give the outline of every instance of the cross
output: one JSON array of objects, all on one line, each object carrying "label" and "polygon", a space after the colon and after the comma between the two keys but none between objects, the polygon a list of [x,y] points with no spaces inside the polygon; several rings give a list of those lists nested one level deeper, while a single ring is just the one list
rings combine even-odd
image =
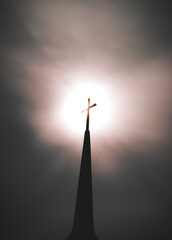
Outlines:
[{"label": "cross", "polygon": [[86,127],[86,131],[89,131],[89,112],[90,108],[92,108],[96,106],[97,104],[96,103],[90,106],[90,98],[88,98],[88,108],[80,112],[82,113],[86,111],[87,111],[87,116]]}]

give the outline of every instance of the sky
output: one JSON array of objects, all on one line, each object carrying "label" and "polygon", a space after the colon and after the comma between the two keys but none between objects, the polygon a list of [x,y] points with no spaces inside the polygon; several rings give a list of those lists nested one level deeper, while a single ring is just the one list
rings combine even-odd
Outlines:
[{"label": "sky", "polygon": [[[91,110],[91,119],[90,123],[92,154],[94,209],[95,230],[100,240],[127,239],[170,239],[171,232],[172,200],[171,184],[172,152],[172,70],[171,66],[172,60],[171,5],[170,1],[115,0],[69,0],[39,0],[35,1],[31,0],[8,0],[0,2],[0,101],[1,107],[0,130],[2,174],[3,222],[3,239],[50,239],[66,239],[72,227],[85,123],[85,115],[73,115],[73,101],[81,103],[81,98],[87,96],[85,84],[96,90],[91,96],[91,103],[97,102],[97,106]],[[84,88],[86,92],[78,92],[77,86]],[[80,125],[76,122],[79,117]]]}]

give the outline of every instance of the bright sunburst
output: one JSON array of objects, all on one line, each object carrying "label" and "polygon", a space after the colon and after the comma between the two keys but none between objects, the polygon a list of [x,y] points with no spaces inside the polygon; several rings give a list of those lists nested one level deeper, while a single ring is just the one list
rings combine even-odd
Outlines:
[{"label": "bright sunburst", "polygon": [[97,105],[95,108],[90,110],[91,119],[90,120],[90,129],[94,131],[95,130],[101,129],[105,127],[110,119],[110,102],[107,90],[105,87],[97,84],[91,83],[80,83],[82,84],[75,85],[71,90],[71,91],[66,98],[64,105],[62,109],[62,117],[66,127],[74,131],[80,133],[81,131],[82,133],[85,128],[86,113],[82,113],[80,112],[88,107],[88,98],[92,99],[91,100],[91,104],[92,104],[96,103]]}]

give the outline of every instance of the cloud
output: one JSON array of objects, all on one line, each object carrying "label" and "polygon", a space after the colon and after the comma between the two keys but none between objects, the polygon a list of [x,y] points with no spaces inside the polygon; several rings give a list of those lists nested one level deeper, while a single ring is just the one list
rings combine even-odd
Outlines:
[{"label": "cloud", "polygon": [[[72,223],[80,156],[82,145],[82,136],[67,136],[61,127],[60,122],[53,121],[54,108],[59,113],[60,107],[69,88],[73,83],[76,72],[96,77],[96,84],[106,83],[110,88],[113,104],[111,124],[105,133],[92,133],[92,148],[96,230],[103,239],[113,239],[117,236],[137,236],[140,240],[140,232],[147,240],[151,234],[159,233],[159,236],[168,233],[171,207],[171,108],[171,92],[172,88],[171,77],[171,51],[169,25],[170,16],[167,7],[163,4],[164,17],[160,17],[161,7],[157,4],[153,13],[154,5],[151,0],[149,4],[138,1],[133,1],[128,4],[124,1],[22,1],[14,3],[3,4],[3,10],[1,25],[1,71],[1,139],[3,150],[5,215],[8,237],[17,236],[22,239],[64,238],[69,231]],[[78,149],[72,148],[78,144]]]},{"label": "cloud", "polygon": [[[107,132],[103,132],[101,137],[102,141],[93,140],[97,150],[94,156],[96,160],[100,154],[100,149],[104,149],[101,153],[102,161],[98,160],[100,164],[96,163],[104,168],[103,159],[109,159],[109,169],[112,169],[114,154],[119,157],[123,150],[119,142],[123,142],[128,148],[137,149],[138,151],[154,149],[168,140],[168,135],[169,121],[168,117],[171,113],[169,102],[171,102],[171,90],[172,86],[170,80],[171,72],[169,56],[150,56],[146,59],[142,58],[143,54],[142,47],[144,43],[145,38],[141,39],[137,34],[143,30],[138,29],[139,23],[133,24],[133,20],[128,19],[128,15],[132,9],[129,9],[126,13],[126,5],[117,3],[112,5],[103,2],[99,5],[82,2],[68,3],[51,1],[40,3],[39,1],[36,3],[29,3],[20,6],[20,17],[22,20],[22,26],[18,29],[25,29],[28,35],[36,42],[39,47],[14,49],[9,51],[8,59],[10,63],[9,67],[15,75],[14,79],[10,80],[10,86],[16,93],[20,95],[26,104],[23,108],[27,123],[35,132],[40,140],[44,141],[50,145],[52,144],[67,148],[65,160],[67,159],[74,146],[83,140],[77,141],[78,136],[70,135],[66,135],[65,126],[63,131],[61,126],[62,120],[60,115],[60,111],[70,86],[76,82],[74,76],[78,75],[78,79],[82,79],[82,75],[89,75],[96,78],[96,84],[101,84],[105,82],[110,89],[109,94],[113,103],[111,124],[107,128]],[[103,147],[106,141],[107,150]],[[136,38],[132,33],[137,33]]]}]

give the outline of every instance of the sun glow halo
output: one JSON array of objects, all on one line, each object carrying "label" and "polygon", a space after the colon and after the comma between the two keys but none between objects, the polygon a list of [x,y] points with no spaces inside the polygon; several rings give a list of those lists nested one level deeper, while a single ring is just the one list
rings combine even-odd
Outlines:
[{"label": "sun glow halo", "polygon": [[97,84],[98,85],[91,83],[84,83],[76,85],[72,88],[71,92],[66,95],[68,95],[65,101],[64,105],[62,109],[62,118],[67,128],[79,133],[83,132],[85,128],[86,118],[87,111],[83,113],[80,112],[88,107],[88,98],[92,99],[91,100],[91,105],[95,103],[97,104],[97,106],[90,110],[90,129],[94,131],[99,130],[97,129],[102,129],[107,125],[109,120],[110,120],[110,104],[109,97],[108,95],[105,87]]}]

